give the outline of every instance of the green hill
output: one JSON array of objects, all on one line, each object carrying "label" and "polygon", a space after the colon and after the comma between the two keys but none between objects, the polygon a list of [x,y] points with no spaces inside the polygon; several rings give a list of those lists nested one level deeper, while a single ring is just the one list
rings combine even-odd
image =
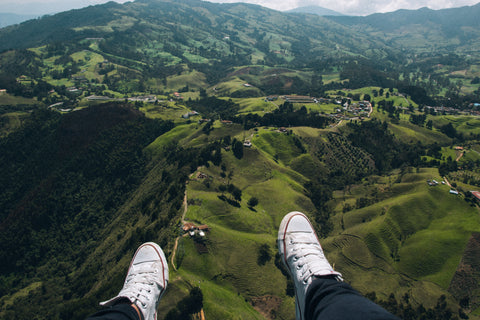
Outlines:
[{"label": "green hill", "polygon": [[[320,17],[313,15],[284,13],[249,4],[221,4],[198,1],[139,0],[122,4],[113,2],[49,16],[0,29],[0,304],[0,319],[82,319],[99,308],[97,303],[118,293],[134,250],[144,241],[158,241],[169,260],[171,282],[159,308],[159,319],[175,317],[191,293],[202,291],[204,316],[208,319],[293,319],[295,311],[291,285],[276,254],[276,233],[282,217],[291,210],[301,210],[311,218],[329,259],[349,283],[402,318],[479,318],[476,243],[479,231],[478,204],[470,191],[480,188],[478,111],[480,64],[478,60],[476,6],[442,11],[421,10],[362,17]],[[186,221],[202,227],[206,235],[185,233],[181,228]]]},{"label": "green hill", "polygon": [[[393,293],[398,301],[407,293],[412,307],[433,308],[441,296],[445,295],[448,307],[457,314],[460,304],[448,290],[471,234],[479,231],[478,210],[458,196],[450,195],[448,186],[430,187],[425,181],[440,178],[436,169],[413,169],[406,158],[388,163],[403,169],[380,171],[375,158],[393,159],[390,155],[403,149],[401,142],[387,143],[372,154],[364,143],[379,144],[392,136],[375,131],[382,126],[378,120],[332,129],[294,128],[285,132],[274,127],[264,127],[243,131],[239,125],[214,123],[206,130],[208,124],[186,123],[175,126],[170,122],[146,119],[139,111],[114,104],[108,104],[63,115],[48,111],[35,112],[26,124],[2,139],[2,171],[12,173],[2,176],[2,236],[1,256],[12,263],[2,264],[0,305],[2,318],[40,316],[79,319],[96,309],[97,302],[115,294],[123,281],[124,271],[135,248],[144,241],[157,241],[164,249],[171,265],[171,284],[160,306],[161,319],[196,286],[203,292],[203,310],[207,318],[233,318],[238,315],[245,319],[281,318],[290,319],[294,314],[294,301],[288,288],[288,281],[277,266],[275,241],[278,225],[288,211],[299,210],[308,214],[316,224],[328,257],[345,278],[363,293],[384,301]],[[180,229],[184,191],[186,196],[186,221],[209,226],[205,237],[184,235]],[[245,139],[253,143],[239,156],[228,148]],[[361,143],[355,138],[360,132],[367,139]],[[45,299],[56,307],[42,307]],[[249,205],[251,198],[257,198],[258,204]],[[25,301],[31,301],[31,307],[24,308]],[[13,234],[26,234],[21,240]]]}]

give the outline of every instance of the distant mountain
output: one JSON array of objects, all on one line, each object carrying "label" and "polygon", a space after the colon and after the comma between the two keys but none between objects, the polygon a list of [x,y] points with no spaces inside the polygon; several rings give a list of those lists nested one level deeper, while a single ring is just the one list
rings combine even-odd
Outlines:
[{"label": "distant mountain", "polygon": [[186,0],[178,2],[157,0],[138,0],[122,4],[113,2],[60,13],[6,28],[0,31],[0,50],[34,47],[56,42],[81,40],[87,38],[104,38],[106,43],[118,47],[110,53],[120,54],[125,50],[129,51],[128,58],[148,62],[139,56],[146,54],[152,54],[151,50],[137,50],[143,47],[155,46],[182,60],[186,60],[194,56],[209,60],[216,60],[235,57],[244,60],[241,64],[248,64],[250,57],[278,64],[295,60],[312,60],[320,56],[359,55],[370,49],[382,49],[382,44],[367,36],[353,32],[347,28],[321,17],[291,15],[255,5],[241,3],[229,4],[219,4],[196,0]]},{"label": "distant mountain", "polygon": [[296,8],[295,8],[284,12],[289,13],[306,13],[315,14],[321,16],[343,16],[343,14],[329,9],[318,6],[304,6]]},{"label": "distant mountain", "polygon": [[388,45],[420,50],[438,50],[443,48],[449,51],[455,50],[471,53],[478,52],[480,35],[480,3],[475,5],[449,9],[433,10],[426,8],[415,10],[400,10],[389,13],[378,13],[363,17],[331,16],[327,18],[358,32],[372,34],[387,42]]},{"label": "distant mountain", "polygon": [[7,26],[16,24],[38,17],[38,15],[23,15],[11,13],[0,13],[0,28],[6,27]]}]

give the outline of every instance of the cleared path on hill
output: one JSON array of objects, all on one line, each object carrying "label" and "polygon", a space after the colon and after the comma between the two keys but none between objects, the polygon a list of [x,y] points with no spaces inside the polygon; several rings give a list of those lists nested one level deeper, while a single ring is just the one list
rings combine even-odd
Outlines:
[{"label": "cleared path on hill", "polygon": [[[187,197],[187,188],[185,188],[185,191],[183,203],[184,210],[181,219],[181,224],[183,225],[185,222],[185,216],[188,208]],[[172,255],[171,258],[171,264],[174,270],[177,271],[174,261],[178,245],[178,242],[181,236],[178,236],[175,241],[175,242]]]}]

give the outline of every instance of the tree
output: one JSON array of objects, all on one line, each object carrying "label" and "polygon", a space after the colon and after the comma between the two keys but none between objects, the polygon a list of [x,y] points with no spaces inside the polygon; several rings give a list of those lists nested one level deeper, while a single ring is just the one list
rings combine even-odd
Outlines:
[{"label": "tree", "polygon": [[238,188],[236,186],[232,191],[231,193],[235,200],[240,202],[241,200],[242,195],[242,191]]},{"label": "tree", "polygon": [[222,183],[219,187],[219,190],[222,194],[223,195],[227,189],[228,188],[224,185]]},{"label": "tree", "polygon": [[448,123],[440,128],[440,131],[446,135],[451,138],[455,138],[457,134],[456,130],[453,126],[452,123]]},{"label": "tree", "polygon": [[258,265],[265,265],[266,263],[267,262],[271,260],[271,250],[269,245],[267,244],[263,244],[259,247],[258,251],[258,255],[257,260]]},{"label": "tree", "polygon": [[232,148],[233,154],[234,154],[236,158],[241,159],[243,156],[243,144],[241,141],[234,139],[232,144]]},{"label": "tree", "polygon": [[229,184],[227,187],[227,191],[231,194],[236,201],[241,201],[242,192],[241,189],[240,189],[233,184]]},{"label": "tree", "polygon": [[249,203],[247,203],[249,207],[255,207],[258,203],[259,202],[257,198],[255,197],[251,197],[248,202]]},{"label": "tree", "polygon": [[203,294],[200,288],[196,287],[190,291],[189,296],[185,297],[179,302],[178,302],[177,306],[170,310],[167,314],[165,318],[167,320],[183,320],[183,319],[187,320],[192,318],[191,315],[195,314],[201,311],[203,307]]}]

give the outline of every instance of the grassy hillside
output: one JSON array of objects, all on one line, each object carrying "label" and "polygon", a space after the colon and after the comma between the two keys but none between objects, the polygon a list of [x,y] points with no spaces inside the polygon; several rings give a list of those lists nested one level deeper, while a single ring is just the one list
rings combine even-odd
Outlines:
[{"label": "grassy hillside", "polygon": [[[137,185],[125,194],[108,194],[104,187],[101,197],[88,198],[85,211],[70,210],[73,221],[61,227],[82,234],[75,221],[88,221],[103,220],[104,226],[95,241],[91,241],[80,256],[69,249],[62,253],[61,263],[54,265],[55,252],[46,250],[46,260],[28,267],[40,272],[39,278],[27,278],[11,288],[19,276],[13,271],[2,274],[1,315],[8,319],[15,313],[27,317],[34,313],[55,317],[81,318],[95,310],[97,302],[115,294],[121,285],[126,267],[136,246],[143,241],[158,241],[164,249],[170,264],[171,282],[160,308],[161,319],[195,287],[202,289],[205,316],[209,319],[232,319],[241,315],[241,319],[292,319],[294,315],[294,300],[288,288],[288,281],[277,266],[275,241],[279,223],[286,213],[297,209],[309,215],[319,231],[328,235],[321,241],[329,259],[351,284],[365,294],[375,292],[377,299],[387,300],[392,292],[398,301],[407,293],[413,306],[434,307],[440,296],[445,295],[449,308],[456,312],[460,305],[448,291],[471,234],[479,231],[478,209],[460,196],[451,195],[446,185],[428,186],[427,180],[442,180],[436,168],[404,167],[379,173],[374,159],[380,154],[369,154],[355,139],[363,131],[365,141],[376,143],[393,137],[373,130],[384,124],[376,122],[325,129],[294,127],[284,132],[275,127],[261,127],[244,131],[240,124],[201,123],[176,117],[177,124],[154,120],[143,129],[149,138],[142,151],[131,153],[141,157]],[[83,113],[71,113],[54,119],[64,119],[60,135],[38,133],[37,138],[48,142],[36,143],[24,138],[31,145],[55,147],[54,137],[63,137],[61,156],[76,154],[75,146],[86,147],[97,155],[77,159],[86,174],[105,161],[105,175],[120,169],[123,156],[114,148],[132,140],[119,135],[113,146],[105,140],[95,141],[89,132],[95,129],[94,125],[83,128],[76,125]],[[400,139],[381,148],[385,158],[404,142],[427,140],[441,143],[440,132],[428,130],[402,120],[387,127]],[[186,193],[186,221],[210,227],[205,237],[184,235],[181,231],[184,189]],[[154,119],[168,112],[181,114],[189,110],[181,104],[150,105],[142,109]],[[70,175],[68,179],[56,181],[59,186],[68,186],[63,200],[68,208],[73,198],[72,185],[88,182]],[[59,307],[49,311],[42,307],[19,310],[24,301],[39,301],[43,295]],[[232,150],[233,139],[252,142],[252,147],[244,147],[240,158]],[[264,103],[254,99],[236,100],[242,108],[261,107]],[[146,129],[158,121],[168,126],[168,132],[155,134]],[[24,214],[38,204],[51,208],[52,195],[45,205],[33,194]],[[472,143],[461,161],[476,160],[476,145]],[[54,187],[40,183],[36,185],[40,196]],[[229,185],[239,189],[242,195],[238,198],[228,189]],[[455,151],[445,147],[438,150],[444,157]],[[29,159],[43,159],[41,149]],[[324,183],[329,189],[314,189],[317,183]],[[313,195],[327,199],[321,206]],[[35,237],[47,237],[55,234],[42,232]],[[460,183],[461,176],[452,175],[448,177]],[[101,139],[116,136],[106,131]],[[248,205],[251,198],[257,198],[258,204]],[[85,187],[82,192],[92,192],[93,186]],[[45,182],[43,173],[34,178]],[[7,202],[6,206],[17,206],[16,202]],[[132,110],[132,115],[141,116],[140,112]],[[48,224],[40,230],[51,230]],[[135,130],[128,129],[125,133],[133,134]],[[34,247],[32,252],[46,249]],[[81,310],[76,316],[72,310]],[[41,166],[34,161],[30,165]],[[74,138],[75,144],[67,143]]]},{"label": "grassy hillside", "polygon": [[[479,231],[478,205],[468,191],[480,188],[480,133],[477,115],[480,77],[475,13],[480,6],[460,10],[400,12],[372,17],[326,18],[301,14],[288,14],[245,3],[221,4],[202,1],[141,0],[120,4],[113,2],[45,17],[0,30],[0,162],[0,319],[81,319],[98,308],[97,303],[118,293],[133,251],[144,241],[158,241],[168,257],[172,281],[160,306],[160,320],[175,311],[197,286],[203,294],[203,310],[207,319],[294,319],[294,307],[291,284],[279,268],[275,242],[279,222],[288,211],[299,210],[308,214],[320,235],[328,258],[353,286],[403,317],[402,308],[412,308],[421,319],[421,305],[437,315],[449,308],[461,318],[461,308],[474,319],[480,305],[475,296],[478,285],[470,286],[467,296],[459,296],[463,272],[476,261],[475,240]],[[205,236],[184,234],[181,228],[185,221],[209,226]],[[427,180],[441,181],[446,177],[445,185],[429,186]],[[287,103],[288,95],[297,95],[296,103]],[[429,20],[417,31],[418,21]]]},{"label": "grassy hillside", "polygon": [[[435,187],[428,186],[426,181],[432,179],[441,180],[436,171],[429,169],[421,169],[419,173],[408,173],[399,178],[394,176],[379,184],[358,186],[357,195],[352,194],[340,199],[347,203],[350,196],[356,198],[371,187],[389,192],[388,198],[368,206],[343,213],[339,212],[334,216],[337,234],[326,240],[338,267],[351,282],[365,292],[374,291],[378,294],[388,295],[388,288],[402,284],[395,293],[398,296],[408,292],[411,298],[418,302],[428,298],[423,291],[428,287],[429,299],[444,292],[448,288],[461,258],[465,247],[472,233],[478,232],[479,224],[478,209],[470,206],[461,197],[449,194],[450,187],[442,185]],[[366,281],[374,275],[378,280],[371,283]],[[392,178],[399,182],[391,184]],[[397,276],[391,277],[392,272]]]},{"label": "grassy hillside", "polygon": [[[244,158],[238,160],[229,152],[222,151],[225,170],[215,166],[197,168],[197,173],[192,175],[187,186],[188,210],[185,219],[198,224],[207,224],[210,229],[206,239],[182,238],[182,248],[177,251],[182,257],[177,266],[182,279],[199,285],[206,293],[204,310],[207,318],[231,318],[233,313],[242,314],[242,318],[251,319],[261,318],[252,308],[259,310],[272,308],[271,304],[258,302],[255,298],[273,295],[280,302],[274,305],[274,313],[281,319],[290,319],[293,315],[292,299],[285,294],[286,280],[273,264],[277,229],[281,219],[288,211],[299,210],[311,215],[316,210],[309,199],[305,197],[302,183],[308,179],[290,169],[297,161],[308,163],[313,161],[310,155],[300,155],[291,141],[292,137],[272,130],[261,130],[252,137],[253,147],[245,150]],[[375,292],[378,298],[387,299],[392,292],[399,300],[406,292],[413,302],[432,308],[441,295],[446,295],[448,303],[455,307],[455,300],[447,291],[470,235],[479,231],[478,209],[472,207],[459,196],[450,195],[448,186],[429,187],[426,181],[432,179],[441,180],[436,169],[394,171],[390,176],[367,178],[364,183],[339,192],[334,200],[338,209],[332,219],[335,227],[331,236],[322,240],[328,257],[345,278],[364,294]],[[236,205],[221,199],[222,192],[218,187],[230,183],[239,186],[242,191],[242,200]],[[343,203],[355,204],[355,200],[377,194],[378,200],[362,208],[342,212]],[[239,304],[236,309],[226,308],[216,300],[234,303],[235,293],[243,296],[249,304]],[[271,259],[264,264],[258,263],[259,247],[264,244],[268,245]],[[259,204],[250,209],[246,202],[253,196],[259,198]],[[199,251],[198,242],[207,247],[206,252]],[[222,176],[222,172],[234,171],[231,177]],[[205,174],[207,178],[197,178],[199,172]],[[294,132],[307,132],[298,127]],[[282,154],[277,150],[291,150]],[[255,274],[255,281],[250,277]]]}]

